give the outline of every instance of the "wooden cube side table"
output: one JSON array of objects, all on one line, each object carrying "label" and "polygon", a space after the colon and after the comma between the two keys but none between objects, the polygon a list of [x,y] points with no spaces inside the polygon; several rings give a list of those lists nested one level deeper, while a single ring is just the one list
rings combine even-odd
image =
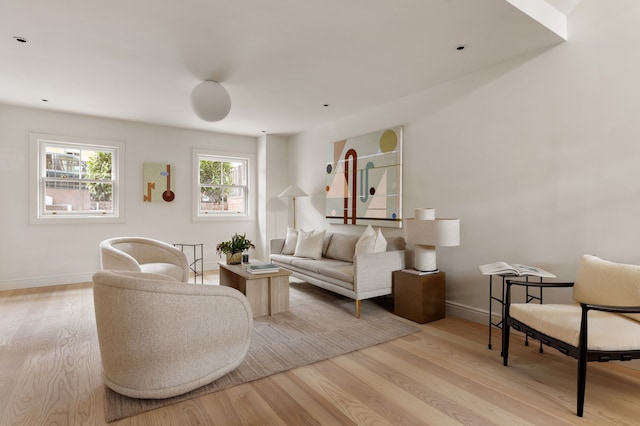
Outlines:
[{"label": "wooden cube side table", "polygon": [[441,272],[425,274],[418,274],[417,271],[401,270],[393,272],[394,306],[394,314],[421,324],[441,319],[445,317],[445,273]]}]

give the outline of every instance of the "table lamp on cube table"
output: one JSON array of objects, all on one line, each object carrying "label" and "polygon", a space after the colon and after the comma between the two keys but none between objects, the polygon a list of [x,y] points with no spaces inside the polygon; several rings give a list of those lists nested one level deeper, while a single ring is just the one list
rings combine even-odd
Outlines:
[{"label": "table lamp on cube table", "polygon": [[414,265],[415,269],[422,272],[437,272],[436,259],[436,246],[460,246],[460,223],[459,219],[451,218],[435,218],[435,209],[431,208],[415,208],[415,218],[405,220],[405,237],[407,242],[415,244]]}]

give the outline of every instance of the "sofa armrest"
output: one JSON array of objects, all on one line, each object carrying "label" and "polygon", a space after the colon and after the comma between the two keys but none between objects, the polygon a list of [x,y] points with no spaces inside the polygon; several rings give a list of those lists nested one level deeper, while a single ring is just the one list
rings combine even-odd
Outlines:
[{"label": "sofa armrest", "polygon": [[361,254],[354,256],[354,289],[357,294],[379,289],[390,288],[392,285],[392,272],[396,270],[401,270],[405,268],[407,264],[407,259],[411,252],[408,250],[396,250],[384,252]]},{"label": "sofa armrest", "polygon": [[285,239],[271,239],[270,242],[270,254],[279,254],[281,253],[285,243]]}]

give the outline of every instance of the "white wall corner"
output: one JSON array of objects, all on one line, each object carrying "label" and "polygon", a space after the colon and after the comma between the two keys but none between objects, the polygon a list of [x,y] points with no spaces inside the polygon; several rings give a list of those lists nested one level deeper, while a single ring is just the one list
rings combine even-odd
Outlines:
[{"label": "white wall corner", "polygon": [[535,1],[529,0],[505,0],[509,3],[538,22],[546,27],[565,40],[568,38],[567,21],[567,15],[548,2],[540,0]]}]

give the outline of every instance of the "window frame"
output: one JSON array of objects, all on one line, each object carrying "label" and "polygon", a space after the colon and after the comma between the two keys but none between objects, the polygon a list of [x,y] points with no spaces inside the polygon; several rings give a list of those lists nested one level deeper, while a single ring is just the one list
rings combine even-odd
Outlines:
[{"label": "window frame", "polygon": [[[252,189],[252,168],[254,163],[254,159],[252,155],[247,153],[227,152],[199,149],[193,149],[192,160],[193,177],[192,192],[192,221],[199,221],[241,220],[252,220],[253,215],[252,210],[253,203],[252,200],[255,195]],[[225,161],[242,161],[246,162],[246,174],[245,179],[246,185],[231,185],[235,187],[244,187],[245,191],[245,212],[241,213],[225,211],[210,213],[202,213],[200,209],[200,196],[201,192],[200,175],[200,161],[204,159],[218,160]]]},{"label": "window frame", "polygon": [[[112,223],[125,223],[125,204],[124,175],[125,143],[121,141],[94,139],[38,133],[29,133],[31,177],[30,185],[30,223],[35,224]],[[76,149],[87,149],[99,151],[108,151],[112,153],[112,212],[106,213],[99,211],[94,212],[70,213],[63,211],[52,213],[46,213],[46,192],[45,188],[46,176],[46,147],[55,145]]]}]

